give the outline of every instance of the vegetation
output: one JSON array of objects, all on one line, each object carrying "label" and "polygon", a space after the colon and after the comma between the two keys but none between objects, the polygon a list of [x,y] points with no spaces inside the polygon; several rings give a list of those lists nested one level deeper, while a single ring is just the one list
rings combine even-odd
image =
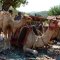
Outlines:
[{"label": "vegetation", "polygon": [[15,8],[20,6],[22,4],[26,4],[28,2],[25,0],[0,0],[0,2],[2,5],[2,10],[3,10],[7,11],[11,5],[15,10]]},{"label": "vegetation", "polygon": [[53,7],[48,11],[48,15],[60,15],[60,4],[59,6],[55,6]]}]

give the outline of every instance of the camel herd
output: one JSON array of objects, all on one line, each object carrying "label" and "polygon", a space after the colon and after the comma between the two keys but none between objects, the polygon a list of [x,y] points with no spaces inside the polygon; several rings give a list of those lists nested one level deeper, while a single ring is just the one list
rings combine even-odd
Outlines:
[{"label": "camel herd", "polygon": [[[26,34],[25,40],[28,40],[24,43],[23,49],[24,49],[25,52],[27,48],[31,48],[32,47],[32,48],[39,48],[44,46],[47,45],[52,37],[53,38],[56,37],[58,35],[59,27],[60,27],[60,21],[59,20],[56,20],[55,16],[54,18],[48,17],[48,19],[53,21],[50,21],[50,23],[49,23],[49,27],[47,28],[46,32],[43,33],[42,36],[39,35],[38,37],[37,35],[36,36],[32,29],[28,30],[29,33],[28,34]],[[3,11],[0,12],[0,34],[2,32],[4,33],[6,39],[8,38],[10,40],[12,34],[14,34],[16,32],[17,29],[21,29],[22,27],[27,26],[28,23],[32,21],[32,18],[31,17],[24,16],[21,20],[18,21],[15,21],[9,12]],[[8,34],[8,37],[7,37],[7,34]],[[49,19],[49,18],[51,18],[51,19]],[[9,42],[10,42],[10,41]],[[29,49],[28,50],[29,50]]]}]

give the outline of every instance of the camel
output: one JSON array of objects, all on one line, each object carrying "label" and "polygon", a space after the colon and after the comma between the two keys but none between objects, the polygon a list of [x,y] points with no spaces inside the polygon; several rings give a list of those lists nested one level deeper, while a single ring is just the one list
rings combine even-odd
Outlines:
[{"label": "camel", "polygon": [[21,19],[23,20],[16,21],[13,19],[10,13],[5,11],[1,11],[0,14],[0,33],[2,29],[2,31],[3,31],[6,36],[7,30],[9,30],[9,33],[11,31],[15,32],[16,29],[24,26],[25,24],[26,26],[26,23],[30,20],[32,19],[30,18],[25,16]]},{"label": "camel", "polygon": [[13,27],[13,21],[12,16],[8,13],[10,12],[2,11],[0,13],[0,34],[2,30],[5,35],[7,38],[7,31],[11,32]]},{"label": "camel", "polygon": [[[16,30],[17,29],[22,27],[28,23],[26,22],[30,22],[28,21],[32,19],[30,17],[26,17],[24,16],[22,20],[16,21],[12,18],[11,14],[7,11],[1,11],[0,14],[0,33],[2,31],[4,35],[4,40],[7,40],[6,43],[7,41],[10,47],[10,41],[12,33],[14,33]],[[8,33],[8,36],[7,35]],[[7,39],[8,38],[8,41]]]},{"label": "camel", "polygon": [[[10,46],[10,44],[9,40],[6,39],[11,37],[8,37],[12,34],[13,22],[12,16],[8,13],[10,12],[5,11],[1,11],[0,14],[0,33],[4,32],[3,33],[2,37],[3,35],[4,37],[4,50],[9,44]],[[7,35],[8,35],[8,36],[7,37]],[[8,45],[7,46],[7,44],[8,44]]]},{"label": "camel", "polygon": [[[54,24],[48,27],[48,28],[44,34],[42,34],[42,36],[38,36],[34,34],[34,32],[30,28],[28,34],[26,34],[26,38],[25,39],[26,40],[23,47],[23,49],[25,53],[27,51],[31,52],[32,50],[30,51],[30,49],[36,49],[37,48],[39,49],[40,48],[47,46],[49,44],[51,38],[53,38],[57,36],[58,33],[58,30],[59,30],[58,25],[56,26],[56,22],[54,21],[54,22],[51,22],[51,24]],[[52,28],[54,28],[53,30]],[[57,23],[58,24],[58,23]],[[55,27],[56,26],[56,27]]]}]

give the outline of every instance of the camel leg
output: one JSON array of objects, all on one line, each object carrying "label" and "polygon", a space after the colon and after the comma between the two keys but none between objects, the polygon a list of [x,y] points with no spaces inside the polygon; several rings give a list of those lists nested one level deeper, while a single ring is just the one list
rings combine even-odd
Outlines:
[{"label": "camel leg", "polygon": [[3,32],[5,36],[4,39],[4,49],[10,49],[10,40],[9,40],[7,31],[5,31]]},{"label": "camel leg", "polygon": [[9,45],[9,50],[11,48],[10,39],[11,41],[12,32],[9,31],[8,33],[8,37]]},{"label": "camel leg", "polygon": [[4,50],[7,49],[7,45],[8,47],[7,42],[8,44],[7,39],[7,35],[4,31]]},{"label": "camel leg", "polygon": [[29,48],[26,46],[24,46],[23,49],[24,53],[27,54],[32,54],[36,57],[38,55],[38,51],[36,50],[32,50],[34,49]]}]

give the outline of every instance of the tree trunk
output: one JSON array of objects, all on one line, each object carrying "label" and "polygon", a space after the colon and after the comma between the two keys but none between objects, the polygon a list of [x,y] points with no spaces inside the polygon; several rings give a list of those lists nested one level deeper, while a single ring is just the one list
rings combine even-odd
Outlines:
[{"label": "tree trunk", "polygon": [[9,10],[10,5],[2,5],[2,10],[7,11],[8,11],[8,8]]},{"label": "tree trunk", "polygon": [[3,2],[2,9],[3,10],[8,11],[9,7],[11,6],[13,1],[11,0],[6,0]]}]

